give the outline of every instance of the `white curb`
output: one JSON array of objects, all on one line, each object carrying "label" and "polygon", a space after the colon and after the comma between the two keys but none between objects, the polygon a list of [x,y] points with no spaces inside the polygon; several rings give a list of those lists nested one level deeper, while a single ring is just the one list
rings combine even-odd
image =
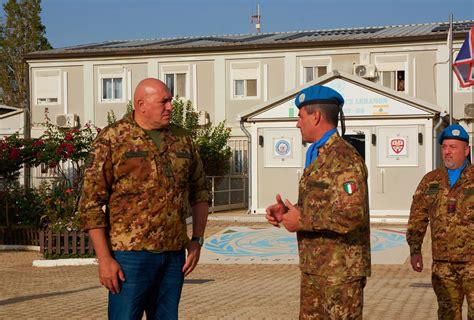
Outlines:
[{"label": "white curb", "polygon": [[73,258],[69,259],[65,259],[43,260],[34,260],[33,262],[33,266],[38,267],[47,267],[68,266],[76,266],[93,265],[97,264],[97,259],[95,258]]},{"label": "white curb", "polygon": [[14,250],[23,251],[40,251],[40,247],[39,246],[25,245],[0,245],[0,251]]}]

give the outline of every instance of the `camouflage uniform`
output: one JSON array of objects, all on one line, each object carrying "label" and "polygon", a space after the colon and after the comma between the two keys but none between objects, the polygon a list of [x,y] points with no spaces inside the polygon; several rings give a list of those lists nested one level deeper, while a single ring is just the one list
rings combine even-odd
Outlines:
[{"label": "camouflage uniform", "polygon": [[362,319],[363,294],[366,278],[370,273],[370,233],[367,179],[367,170],[363,160],[352,146],[335,133],[329,139],[319,150],[319,156],[305,171],[300,181],[298,205],[301,211],[301,224],[303,229],[297,233],[302,276],[300,318],[305,319]]},{"label": "camouflage uniform", "polygon": [[84,186],[79,207],[82,225],[85,230],[96,228],[108,228],[111,249],[119,251],[135,250],[168,251],[180,250],[186,247],[189,240],[187,236],[185,219],[192,205],[196,203],[208,201],[205,176],[200,158],[187,131],[174,125],[162,130],[162,138],[159,148],[142,128],[133,120],[133,114],[103,129],[94,142],[91,161],[85,173]]},{"label": "camouflage uniform", "polygon": [[461,311],[464,294],[467,298],[469,311],[468,319],[474,319],[474,182],[474,166],[470,163],[463,171],[458,181],[450,188],[447,169],[441,168],[430,172],[424,176],[417,189],[413,198],[407,232],[407,241],[410,247],[410,254],[421,254],[421,247],[428,223],[431,229],[433,263],[432,268],[432,282],[439,304],[438,315],[439,319],[461,319]]}]

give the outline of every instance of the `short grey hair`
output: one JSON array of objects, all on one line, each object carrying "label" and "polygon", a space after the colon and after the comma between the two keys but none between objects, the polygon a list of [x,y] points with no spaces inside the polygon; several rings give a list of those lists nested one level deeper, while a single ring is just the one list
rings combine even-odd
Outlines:
[{"label": "short grey hair", "polygon": [[340,111],[340,107],[336,104],[326,103],[316,103],[312,104],[309,104],[304,106],[305,109],[307,114],[312,114],[316,111],[320,111],[321,115],[324,117],[327,122],[337,127],[338,121],[338,116]]}]

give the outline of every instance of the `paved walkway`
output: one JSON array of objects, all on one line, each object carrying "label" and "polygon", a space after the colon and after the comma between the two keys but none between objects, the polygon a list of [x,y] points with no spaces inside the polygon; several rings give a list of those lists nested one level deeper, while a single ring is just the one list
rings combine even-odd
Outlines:
[{"label": "paved walkway", "polygon": [[[245,264],[241,265],[229,264],[200,264],[197,268],[186,280],[180,307],[180,319],[297,319],[299,306],[299,270],[297,265],[275,264]],[[10,252],[2,251],[0,255],[0,319],[106,319],[106,309],[107,293],[99,284],[97,278],[97,266],[86,266],[43,268],[32,267],[32,261],[41,258],[39,254],[34,252]],[[407,262],[395,265],[374,265],[365,292],[364,319],[436,319],[437,304],[430,282],[430,251],[425,249],[425,270],[421,273],[412,272]],[[267,228],[267,224],[259,222],[235,222],[230,219],[226,221],[209,221],[206,236],[208,237],[232,226],[259,228]],[[425,243],[425,248],[429,250],[429,243]]]}]

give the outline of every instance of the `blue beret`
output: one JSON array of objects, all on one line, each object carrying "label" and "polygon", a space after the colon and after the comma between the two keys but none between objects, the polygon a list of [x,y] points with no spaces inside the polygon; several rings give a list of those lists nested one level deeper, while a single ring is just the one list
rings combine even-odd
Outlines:
[{"label": "blue beret", "polygon": [[342,96],[336,91],[328,87],[319,85],[313,85],[302,90],[297,94],[295,100],[295,104],[298,109],[306,105],[316,103],[330,103],[335,104],[342,107],[344,100]]},{"label": "blue beret", "polygon": [[467,132],[466,131],[461,125],[457,124],[453,124],[445,128],[440,135],[438,140],[439,144],[442,144],[443,140],[448,139],[454,139],[464,141],[468,143],[469,143],[469,137]]}]

